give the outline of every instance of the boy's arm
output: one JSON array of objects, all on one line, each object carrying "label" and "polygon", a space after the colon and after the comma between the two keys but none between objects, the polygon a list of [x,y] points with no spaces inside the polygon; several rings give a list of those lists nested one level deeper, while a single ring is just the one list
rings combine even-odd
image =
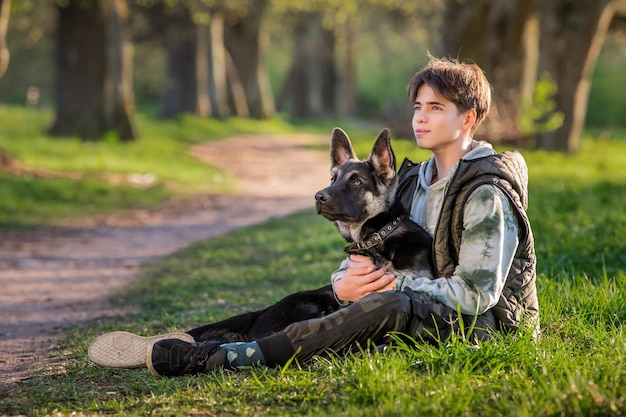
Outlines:
[{"label": "boy's arm", "polygon": [[491,185],[486,185],[480,187],[471,194],[464,209],[464,227],[459,254],[459,262],[452,277],[441,277],[433,280],[421,277],[400,277],[396,285],[396,290],[408,287],[416,291],[423,292],[448,307],[455,309],[459,306],[462,314],[481,314],[492,307],[498,302],[519,242],[518,233],[518,220],[509,200],[499,189]]},{"label": "boy's arm", "polygon": [[335,289],[335,283],[344,277],[347,271],[349,258],[347,258],[341,263],[340,267],[331,274],[331,282],[333,290],[334,295],[336,300],[340,306],[346,306],[350,303],[348,301],[340,300],[337,296]]},{"label": "boy's arm", "polygon": [[373,292],[389,291],[394,290],[396,278],[394,274],[387,273],[385,269],[376,267],[370,257],[352,254],[343,262],[341,267],[331,275],[331,279],[334,295],[340,305],[345,306],[349,302],[354,302]]}]

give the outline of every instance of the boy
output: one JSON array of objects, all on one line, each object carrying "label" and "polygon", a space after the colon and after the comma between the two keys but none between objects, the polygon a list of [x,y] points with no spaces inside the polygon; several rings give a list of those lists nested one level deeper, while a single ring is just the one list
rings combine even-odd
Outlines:
[{"label": "boy", "polygon": [[[189,339],[202,340],[202,336],[192,330],[187,334],[141,338],[130,334],[125,351],[130,346],[142,355],[142,347],[146,347],[146,364],[154,375],[171,376],[208,372],[222,368],[234,369],[251,365],[281,366],[294,357],[301,362],[328,351],[341,352],[353,346],[388,343],[389,332],[403,332],[418,341],[437,342],[459,330],[461,320],[467,329],[473,323],[470,340],[474,342],[486,339],[495,332],[511,332],[525,325],[537,336],[539,319],[535,277],[535,258],[533,237],[525,210],[527,202],[527,170],[523,158],[516,151],[497,155],[488,143],[474,140],[472,136],[489,111],[491,96],[490,85],[478,66],[449,59],[430,58],[429,64],[413,77],[408,86],[408,96],[414,106],[412,124],[418,147],[432,151],[432,157],[418,165],[406,159],[398,173],[400,182],[397,197],[410,210],[410,217],[433,235],[437,279],[415,276],[394,276],[375,268],[371,260],[363,256],[350,256],[331,277],[336,298],[345,307],[327,316],[290,324],[282,331],[255,341],[222,344],[212,341],[188,343]],[[119,366],[113,358],[127,354],[110,342],[112,336],[101,340],[111,344],[89,352],[94,362],[110,366]]]}]

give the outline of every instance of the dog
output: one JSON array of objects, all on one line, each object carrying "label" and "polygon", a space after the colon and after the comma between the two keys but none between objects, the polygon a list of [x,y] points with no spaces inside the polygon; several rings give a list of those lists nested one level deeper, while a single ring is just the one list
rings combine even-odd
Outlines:
[{"label": "dog", "polygon": [[[424,229],[409,219],[406,209],[395,198],[397,183],[395,156],[390,144],[390,132],[386,129],[378,136],[368,160],[362,161],[357,158],[348,135],[341,128],[334,128],[331,140],[331,184],[315,194],[316,212],[334,223],[342,236],[350,245],[344,250],[349,254],[359,254],[371,257],[376,266],[386,268],[388,273],[433,277],[432,238]],[[325,316],[341,308],[334,295],[331,284],[318,289],[291,294],[270,307],[242,314],[220,322],[194,329],[189,332],[196,341],[218,340],[228,342],[256,340],[282,330],[291,323]]]},{"label": "dog", "polygon": [[345,240],[352,244],[345,249],[348,254],[357,254],[369,256],[377,267],[381,267],[396,275],[413,275],[434,278],[434,271],[432,248],[432,238],[425,229],[409,219],[408,213],[402,204],[395,199],[398,182],[396,172],[395,156],[390,143],[390,132],[385,128],[379,135],[367,160],[362,161],[357,158],[348,135],[339,128],[335,128],[332,135],[331,152],[331,185],[315,194],[317,213],[334,223]]}]

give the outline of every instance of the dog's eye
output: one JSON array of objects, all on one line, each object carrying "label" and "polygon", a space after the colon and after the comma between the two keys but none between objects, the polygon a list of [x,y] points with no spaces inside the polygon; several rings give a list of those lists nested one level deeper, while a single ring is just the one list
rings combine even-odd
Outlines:
[{"label": "dog's eye", "polygon": [[357,178],[355,178],[352,183],[354,184],[352,185],[358,186],[362,185],[362,183],[361,179]]},{"label": "dog's eye", "polygon": [[337,177],[333,176],[330,178],[330,182],[331,184],[335,182],[336,180],[336,178]]}]

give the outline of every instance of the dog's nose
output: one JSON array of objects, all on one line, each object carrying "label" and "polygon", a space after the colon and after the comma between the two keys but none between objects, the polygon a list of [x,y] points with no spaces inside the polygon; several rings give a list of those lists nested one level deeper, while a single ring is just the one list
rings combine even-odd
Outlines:
[{"label": "dog's nose", "polygon": [[329,194],[323,191],[320,191],[315,194],[315,200],[320,203],[324,203],[329,200]]}]

